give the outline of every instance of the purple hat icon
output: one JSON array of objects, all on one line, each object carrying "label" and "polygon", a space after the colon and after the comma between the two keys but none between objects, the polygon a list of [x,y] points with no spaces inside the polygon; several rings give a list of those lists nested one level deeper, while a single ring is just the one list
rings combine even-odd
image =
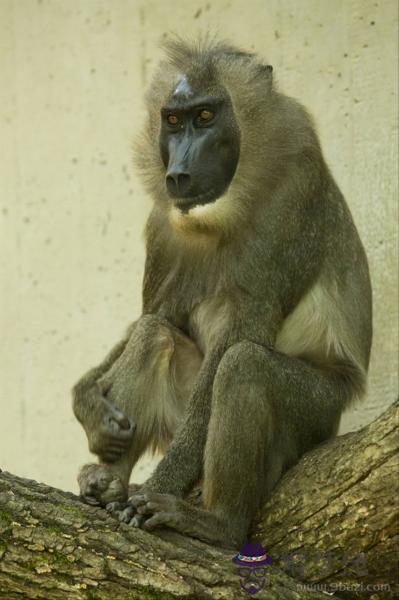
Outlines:
[{"label": "purple hat icon", "polygon": [[258,566],[262,565],[271,564],[272,560],[267,554],[261,543],[254,543],[246,542],[242,547],[237,555],[232,558],[232,561],[242,566]]}]

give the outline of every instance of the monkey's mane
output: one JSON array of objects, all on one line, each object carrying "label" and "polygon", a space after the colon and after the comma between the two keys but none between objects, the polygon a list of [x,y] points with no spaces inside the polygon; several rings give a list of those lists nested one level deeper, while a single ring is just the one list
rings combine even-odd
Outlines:
[{"label": "monkey's mane", "polygon": [[218,68],[222,63],[224,67],[231,65],[237,70],[241,64],[245,73],[245,80],[264,75],[270,76],[272,70],[270,66],[262,63],[256,54],[245,51],[226,40],[217,39],[214,35],[207,33],[194,40],[188,39],[175,35],[161,44],[170,65],[174,66],[178,70],[196,72],[204,79],[214,79],[217,75]]},{"label": "monkey's mane", "polygon": [[[260,205],[267,201],[273,189],[282,179],[282,173],[294,156],[304,156],[298,160],[307,160],[308,155],[316,154],[318,159],[311,164],[319,164],[319,146],[309,117],[301,104],[275,91],[271,66],[264,62],[254,53],[246,52],[224,40],[217,39],[208,34],[193,41],[176,36],[162,43],[165,55],[155,72],[146,95],[148,115],[143,132],[135,144],[135,162],[140,171],[144,184],[161,210],[169,204],[164,182],[165,174],[159,151],[160,109],[171,94],[182,77],[186,76],[195,89],[201,93],[218,94],[223,89],[229,96],[240,132],[240,159],[234,178],[229,186],[230,206],[229,219],[239,228],[243,217],[251,213],[249,206]],[[268,194],[260,194],[260,190],[268,190]]]}]

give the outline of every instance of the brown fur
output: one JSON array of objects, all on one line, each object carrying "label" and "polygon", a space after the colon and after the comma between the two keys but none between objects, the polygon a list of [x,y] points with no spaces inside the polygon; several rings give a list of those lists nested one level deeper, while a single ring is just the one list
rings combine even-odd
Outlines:
[{"label": "brown fur", "polygon": [[[143,527],[165,525],[216,544],[237,545],[245,538],[252,516],[283,473],[304,452],[336,433],[342,411],[364,392],[371,345],[371,293],[367,260],[348,208],[324,160],[311,118],[299,103],[276,90],[271,69],[252,54],[240,51],[230,45],[207,39],[191,45],[179,40],[166,44],[167,57],[156,72],[147,95],[148,120],[136,148],[136,162],[155,203],[146,227],[147,256],[143,288],[143,313],[114,354],[81,380],[75,388],[74,408],[100,458],[110,456],[113,464],[99,465],[97,490],[95,468],[87,466],[80,478],[82,494],[103,503],[109,500],[111,490],[126,490],[132,466],[147,447],[168,448],[161,463],[143,487],[133,495],[121,519],[134,525],[142,524],[142,515],[149,516]],[[159,154],[160,111],[182,77],[203,94],[217,94],[222,88],[229,98],[240,132],[240,155],[237,169],[227,191],[211,203],[182,212],[171,202],[165,183],[165,167]],[[182,499],[201,477],[204,481],[205,511],[189,505]],[[121,424],[113,442],[103,430],[102,418],[110,416]],[[128,438],[124,416],[137,425],[119,459],[113,459]],[[104,468],[108,470],[109,485],[104,492]]]}]

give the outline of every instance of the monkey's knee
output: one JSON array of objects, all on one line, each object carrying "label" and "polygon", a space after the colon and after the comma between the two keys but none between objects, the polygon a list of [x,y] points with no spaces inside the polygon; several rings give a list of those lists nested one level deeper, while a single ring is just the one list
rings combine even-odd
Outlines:
[{"label": "monkey's knee", "polygon": [[177,341],[177,330],[167,321],[155,315],[144,315],[139,320],[134,332],[129,341],[126,348],[127,352],[136,357],[136,367],[142,372],[146,371],[155,373],[168,367],[174,354]]},{"label": "monkey's knee", "polygon": [[137,322],[123,352],[110,369],[100,380],[101,387],[105,392],[107,399],[119,406],[134,418],[140,409],[141,399],[148,399],[150,394],[153,390],[155,383],[168,377],[168,370],[174,350],[174,339],[168,323],[153,315],[144,315]]},{"label": "monkey's knee", "polygon": [[236,390],[250,387],[259,383],[264,383],[264,374],[267,367],[267,354],[268,350],[252,342],[244,341],[232,345],[225,353],[218,367],[214,384],[214,392],[216,395],[223,394]]},{"label": "monkey's knee", "polygon": [[136,325],[134,333],[141,335],[144,333],[147,335],[155,335],[161,328],[168,329],[172,326],[166,320],[156,315],[150,314],[146,314],[141,316]]}]

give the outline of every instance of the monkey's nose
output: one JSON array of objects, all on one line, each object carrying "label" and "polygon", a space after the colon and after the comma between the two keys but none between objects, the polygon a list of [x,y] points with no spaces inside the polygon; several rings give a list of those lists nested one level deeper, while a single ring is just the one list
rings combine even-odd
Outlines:
[{"label": "monkey's nose", "polygon": [[189,174],[181,172],[173,171],[169,171],[166,175],[166,185],[169,192],[172,196],[183,197],[187,194],[191,184],[191,178]]}]

